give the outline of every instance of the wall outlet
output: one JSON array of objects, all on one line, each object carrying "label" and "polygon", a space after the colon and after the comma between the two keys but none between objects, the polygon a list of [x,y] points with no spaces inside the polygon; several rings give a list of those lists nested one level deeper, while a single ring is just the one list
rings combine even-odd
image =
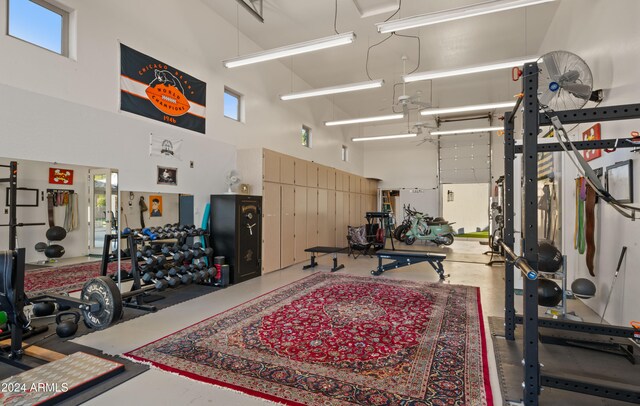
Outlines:
[{"label": "wall outlet", "polygon": [[194,168],[194,161],[190,161],[190,168]]},{"label": "wall outlet", "polygon": [[9,214],[9,209],[7,208],[4,209],[4,214]]}]

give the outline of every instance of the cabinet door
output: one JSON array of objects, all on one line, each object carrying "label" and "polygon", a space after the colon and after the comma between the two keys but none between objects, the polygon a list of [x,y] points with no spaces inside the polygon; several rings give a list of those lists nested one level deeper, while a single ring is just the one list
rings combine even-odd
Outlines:
[{"label": "cabinet door", "polygon": [[308,248],[307,243],[307,188],[299,186],[295,186],[295,198],[294,209],[295,213],[294,218],[295,227],[294,250],[295,262],[301,262],[307,259],[307,254],[304,250]]},{"label": "cabinet door", "polygon": [[327,243],[328,246],[336,246],[336,192],[333,190],[327,190],[327,219],[326,223],[327,231],[328,238]]},{"label": "cabinet door", "polygon": [[312,162],[308,162],[307,165],[307,186],[310,187],[317,187],[318,181],[318,164]]},{"label": "cabinet door", "polygon": [[281,155],[280,162],[280,182],[284,184],[294,184],[295,160],[294,158],[286,155]]},{"label": "cabinet door", "polygon": [[349,193],[349,224],[353,226],[358,226],[364,224],[364,219],[361,219],[357,210],[357,206],[359,206],[359,199],[357,199],[358,196],[354,193]]},{"label": "cabinet door", "polygon": [[312,247],[318,246],[318,188],[307,188],[307,244],[309,248]]},{"label": "cabinet door", "polygon": [[328,213],[327,190],[325,189],[318,189],[318,244],[321,246],[329,246],[329,240],[327,224],[328,220]]},{"label": "cabinet door", "polygon": [[359,177],[355,175],[350,175],[350,182],[349,191],[352,193],[359,193],[359,185],[360,187]]},{"label": "cabinet door", "polygon": [[350,175],[347,173],[343,173],[342,178],[343,176],[343,191],[348,192],[350,191]]},{"label": "cabinet door", "polygon": [[276,183],[280,182],[280,154],[263,148],[263,181],[276,182]]},{"label": "cabinet door", "polygon": [[295,201],[294,190],[294,186],[290,185],[281,185],[281,267],[284,268],[293,264],[295,260],[295,249],[294,245],[295,227],[295,222],[294,217],[295,209],[294,205]]},{"label": "cabinet door", "polygon": [[263,229],[262,233],[262,274],[280,269],[280,261],[281,241],[280,237],[281,217],[281,197],[280,184],[265,182],[263,185],[263,220],[262,225]]},{"label": "cabinet door", "polygon": [[321,188],[326,189],[328,184],[328,168],[324,166],[320,165],[318,168],[318,187]]},{"label": "cabinet door", "polygon": [[336,190],[339,191],[344,191],[343,182],[343,173],[340,171],[336,170]]},{"label": "cabinet door", "polygon": [[336,191],[335,196],[335,240],[336,246],[346,246],[346,239],[345,237],[347,233],[346,227],[343,220],[344,214],[344,192],[340,191]]},{"label": "cabinet door", "polygon": [[295,167],[294,174],[294,182],[296,186],[307,186],[307,162],[303,160],[299,159],[295,159],[294,166]]},{"label": "cabinet door", "polygon": [[327,180],[327,189],[332,190],[336,190],[336,170],[333,168],[328,168],[327,173],[328,173]]},{"label": "cabinet door", "polygon": [[351,225],[352,226],[358,226],[362,224],[356,223],[351,223],[350,215],[350,196],[348,192],[343,192],[343,208],[342,225],[343,223],[342,230],[342,240],[346,247],[347,241],[346,236],[348,231],[347,226]]},{"label": "cabinet door", "polygon": [[360,182],[361,184],[360,189],[360,193],[364,194],[368,194],[370,193],[369,188],[369,181],[365,178],[360,178]]}]

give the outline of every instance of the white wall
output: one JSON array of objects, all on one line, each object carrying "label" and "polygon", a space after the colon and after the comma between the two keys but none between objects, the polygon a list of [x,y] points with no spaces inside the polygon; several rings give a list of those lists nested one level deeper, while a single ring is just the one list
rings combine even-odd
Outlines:
[{"label": "white wall", "polygon": [[[445,219],[450,222],[454,222],[453,228],[457,231],[463,227],[465,233],[476,232],[478,227],[482,230],[488,226],[488,208],[489,192],[487,183],[480,183],[478,184],[446,184],[442,185],[443,202],[442,205],[443,209],[442,214]],[[448,202],[447,195],[448,191],[453,191],[453,200]]]},{"label": "white wall", "polygon": [[[397,210],[400,211],[403,203],[411,202],[418,209],[435,216],[439,214],[438,163],[438,154],[436,146],[428,142],[418,146],[419,140],[405,140],[404,139],[367,142],[365,146],[365,176],[382,180],[379,185],[379,189],[400,189],[402,194],[397,202]],[[413,189],[414,188],[425,189],[425,193],[415,194],[415,196],[405,196],[401,189]],[[397,213],[401,216],[397,219],[402,219],[402,213]]]},{"label": "white wall", "polygon": [[[220,61],[236,55],[236,29],[200,1],[192,0],[177,3],[167,0],[158,0],[153,3],[153,10],[168,10],[173,29],[161,30],[155,18],[149,18],[149,2],[59,0],[75,12],[77,39],[75,59],[66,58],[6,35],[0,35],[0,95],[0,120],[3,124],[2,155],[10,158],[114,168],[120,171],[121,189],[193,194],[195,199],[195,218],[199,218],[209,194],[225,192],[224,174],[236,166],[236,148],[252,148],[265,146],[278,151],[359,174],[363,172],[363,147],[351,144],[349,130],[324,128],[322,122],[331,115],[332,107],[329,99],[283,103],[276,96],[289,88],[293,74],[279,61],[231,70],[224,69]],[[207,132],[203,135],[119,111],[119,42],[186,71],[207,83]],[[183,140],[182,161],[165,157],[150,157],[148,151],[149,136],[153,134]],[[244,95],[246,122],[240,123],[223,117],[223,89],[226,84]],[[178,186],[156,186],[155,172],[157,164],[178,167]],[[299,140],[300,127],[303,123],[313,128],[313,149],[301,147]],[[0,32],[6,33],[6,0],[0,0]],[[346,164],[340,160],[340,145],[350,144],[351,160]],[[241,36],[242,52],[253,52],[257,47]]]},{"label": "white wall", "polygon": [[[605,99],[602,106],[640,102],[640,80],[637,67],[640,63],[640,38],[637,33],[637,17],[640,13],[640,2],[633,0],[606,1],[602,0],[565,0],[559,3],[558,11],[541,48],[541,53],[558,49],[566,50],[577,54],[585,60],[592,70],[595,88],[605,88]],[[598,227],[596,241],[597,245],[595,278],[589,277],[584,258],[573,249],[574,211],[575,194],[572,185],[576,172],[572,164],[565,157],[562,170],[564,183],[563,198],[563,251],[568,257],[569,280],[579,277],[588,277],[596,283],[598,290],[597,296],[585,302],[599,313],[603,311],[622,245],[629,246],[606,316],[608,322],[627,326],[629,321],[640,319],[640,296],[635,292],[640,284],[640,274],[633,265],[640,262],[640,222],[627,220],[605,205],[599,204],[597,210]],[[634,179],[635,201],[640,201],[640,176],[637,177],[638,155],[627,150],[619,150],[610,154],[604,152],[602,157],[590,162],[592,168],[605,167],[619,161],[633,158],[636,169]],[[602,138],[628,137],[631,131],[640,128],[640,121],[602,122]],[[581,139],[581,133],[593,124],[580,125],[572,133],[574,139]]]},{"label": "white wall", "polygon": [[[157,227],[179,222],[179,194],[146,192],[141,192],[133,191],[133,200],[130,200],[130,191],[120,191],[120,204],[122,208],[121,229],[126,227],[133,228],[140,228],[140,221],[139,200],[142,195],[149,210],[142,214],[146,227]],[[152,205],[150,195],[158,195],[162,196],[162,216],[158,217],[151,217]]]},{"label": "white wall", "polygon": [[[55,243],[65,247],[65,257],[83,256],[88,254],[88,226],[87,222],[88,198],[87,182],[88,168],[80,166],[63,164],[56,164],[26,160],[18,160],[18,187],[23,187],[39,189],[38,202],[38,207],[17,207],[17,214],[18,222],[27,223],[46,223],[40,226],[21,227],[17,229],[17,246],[26,248],[27,261],[37,261],[46,259],[43,253],[35,252],[34,245],[39,242],[48,242],[45,235],[49,227],[48,222],[47,189],[73,190],[78,196],[78,228],[67,233],[67,237],[63,241]],[[70,186],[52,185],[48,183],[49,167],[58,167],[74,170],[74,183]],[[0,184],[0,224],[7,224],[9,220],[9,215],[5,213],[5,190],[9,184]],[[64,227],[65,207],[54,207],[54,225]],[[0,247],[8,248],[8,229],[4,226],[0,231]],[[0,168],[0,179],[8,176],[8,168]],[[10,159],[0,158],[0,164],[9,164]]]}]

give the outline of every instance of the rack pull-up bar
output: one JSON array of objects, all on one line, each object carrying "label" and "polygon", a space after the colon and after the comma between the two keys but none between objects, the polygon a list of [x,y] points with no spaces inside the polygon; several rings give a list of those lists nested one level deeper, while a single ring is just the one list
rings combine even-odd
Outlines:
[{"label": "rack pull-up bar", "polygon": [[539,274],[537,270],[532,269],[524,257],[516,255],[510,247],[502,241],[499,241],[500,246],[502,247],[505,253],[508,257],[507,259],[512,261],[514,265],[518,268],[525,277],[530,280],[536,280]]}]

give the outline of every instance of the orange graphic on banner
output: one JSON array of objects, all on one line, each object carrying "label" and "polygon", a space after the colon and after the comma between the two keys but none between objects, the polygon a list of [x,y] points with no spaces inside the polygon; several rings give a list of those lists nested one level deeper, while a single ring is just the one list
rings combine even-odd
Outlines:
[{"label": "orange graphic on banner", "polygon": [[[599,122],[593,126],[582,133],[582,137],[583,141],[592,141],[601,140],[601,126]],[[594,150],[584,150],[583,153],[584,158],[587,162],[595,159],[601,157],[602,152],[599,148]]]}]

